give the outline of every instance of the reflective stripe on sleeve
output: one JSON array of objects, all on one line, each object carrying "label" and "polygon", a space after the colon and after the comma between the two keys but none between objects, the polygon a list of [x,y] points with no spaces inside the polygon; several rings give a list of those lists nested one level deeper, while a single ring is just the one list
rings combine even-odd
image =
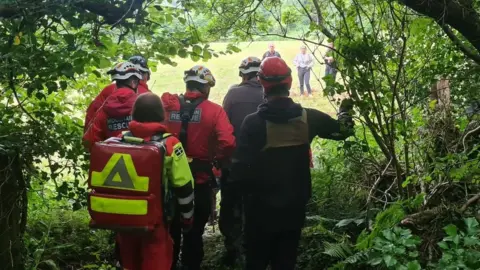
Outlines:
[{"label": "reflective stripe on sleeve", "polygon": [[193,214],[194,214],[194,210],[192,208],[192,210],[186,213],[182,213],[182,217],[185,219],[188,219],[192,218]]},{"label": "reflective stripe on sleeve", "polygon": [[188,204],[194,200],[194,193],[192,192],[188,197],[184,198],[178,198],[178,201],[180,205],[184,205]]}]

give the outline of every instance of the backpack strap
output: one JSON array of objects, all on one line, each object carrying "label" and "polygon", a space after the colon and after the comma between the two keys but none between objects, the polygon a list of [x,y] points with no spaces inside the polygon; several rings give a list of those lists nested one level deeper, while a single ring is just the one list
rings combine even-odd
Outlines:
[{"label": "backpack strap", "polygon": [[205,100],[203,97],[200,97],[191,101],[190,100],[186,100],[184,96],[180,95],[178,98],[180,103],[180,115],[182,123],[181,125],[181,129],[179,135],[179,139],[183,146],[185,150],[186,152],[187,150],[187,135],[188,125],[192,118],[195,110],[197,106]]},{"label": "backpack strap", "polygon": [[129,131],[127,131],[122,134],[122,136],[121,141],[131,143],[142,143],[145,141],[141,138],[136,137]]}]

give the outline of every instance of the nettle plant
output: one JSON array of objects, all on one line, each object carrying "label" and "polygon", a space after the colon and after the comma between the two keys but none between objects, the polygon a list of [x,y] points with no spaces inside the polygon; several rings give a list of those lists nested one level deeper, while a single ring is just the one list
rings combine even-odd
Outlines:
[{"label": "nettle plant", "polygon": [[467,218],[465,221],[465,230],[459,230],[456,226],[451,224],[445,227],[444,230],[447,236],[438,244],[443,251],[443,255],[436,266],[436,269],[480,269],[480,227],[478,221],[474,218]]},{"label": "nettle plant", "polygon": [[382,231],[382,234],[376,237],[373,241],[373,246],[368,254],[368,259],[367,264],[371,266],[399,270],[411,270],[422,269],[417,259],[419,255],[417,247],[421,242],[420,238],[412,234],[410,230],[397,227],[392,228],[394,229],[389,229]]}]

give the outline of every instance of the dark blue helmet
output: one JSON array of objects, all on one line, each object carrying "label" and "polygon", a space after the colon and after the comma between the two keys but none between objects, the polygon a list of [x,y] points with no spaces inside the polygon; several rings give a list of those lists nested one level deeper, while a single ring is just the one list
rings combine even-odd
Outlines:
[{"label": "dark blue helmet", "polygon": [[148,66],[147,61],[144,57],[140,56],[133,56],[129,58],[129,62],[134,63],[132,64],[138,65],[140,70],[143,72],[150,72]]}]

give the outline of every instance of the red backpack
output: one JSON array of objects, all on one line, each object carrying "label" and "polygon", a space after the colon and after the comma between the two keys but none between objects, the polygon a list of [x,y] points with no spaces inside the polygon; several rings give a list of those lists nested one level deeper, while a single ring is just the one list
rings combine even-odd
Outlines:
[{"label": "red backpack", "polygon": [[88,208],[91,218],[90,226],[93,228],[106,229],[117,231],[135,231],[148,232],[164,222],[164,202],[165,192],[163,182],[163,170],[165,151],[165,140],[168,136],[153,136],[151,142],[146,142],[142,139],[128,136],[124,136],[121,140],[113,142],[98,142],[92,147],[91,154],[88,184],[91,191],[88,197]]}]

